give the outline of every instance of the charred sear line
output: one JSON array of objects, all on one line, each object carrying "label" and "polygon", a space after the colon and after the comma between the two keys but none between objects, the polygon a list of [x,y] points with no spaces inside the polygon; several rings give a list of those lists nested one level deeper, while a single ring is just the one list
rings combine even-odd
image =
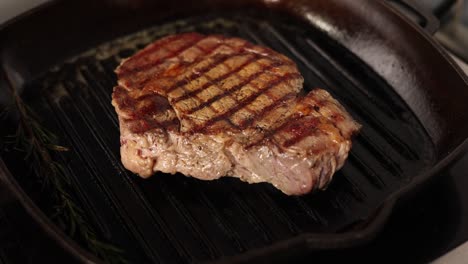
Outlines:
[{"label": "charred sear line", "polygon": [[[242,69],[247,65],[258,60],[259,56],[255,54],[254,55],[247,53],[243,53],[241,54],[235,54],[230,58],[245,56],[251,56],[251,58],[234,69],[233,69],[227,73],[220,76],[220,77],[213,79],[210,80],[209,77],[205,75],[202,75],[205,77],[209,79],[209,81],[203,85],[198,89],[188,92],[187,92],[183,95],[172,100],[173,105],[174,104],[180,101],[196,96],[201,92],[207,88],[213,85],[217,85],[224,80]],[[207,72],[211,70],[209,68]],[[193,112],[197,110],[194,110],[190,112]]]},{"label": "charred sear line", "polygon": [[[298,117],[293,116],[289,118],[288,119],[288,120],[282,123],[277,124],[275,127],[270,127],[270,129],[263,132],[262,137],[257,140],[252,142],[246,146],[246,150],[247,149],[251,148],[260,144],[266,140],[270,138],[274,135],[280,131],[285,127],[293,120]],[[271,110],[275,109],[274,108],[273,106]]]},{"label": "charred sear line", "polygon": [[[221,42],[220,42],[215,45],[209,49],[204,49],[199,46],[192,46],[188,48],[195,47],[202,51],[203,53],[195,58],[192,62],[180,62],[180,67],[189,68],[195,66],[200,63],[202,62],[214,52],[221,46],[226,45]],[[141,80],[139,80],[136,84],[137,87],[142,88],[156,76],[159,76],[167,69],[163,68],[158,71],[157,72],[146,77]],[[160,64],[153,66],[155,67],[159,65]],[[152,68],[147,69],[148,70]]]},{"label": "charred sear line", "polygon": [[[189,35],[182,34],[180,35],[172,35],[167,37],[160,40],[148,47],[129,58],[126,62],[126,64],[132,63],[137,60],[154,52],[159,49],[164,48],[170,44],[172,42],[178,39],[186,38]],[[119,69],[127,69],[126,65],[121,65],[123,66]],[[197,35],[199,34],[194,34]]]},{"label": "charred sear line", "polygon": [[180,87],[182,87],[192,81],[198,78],[215,67],[221,64],[225,61],[234,56],[236,56],[239,54],[235,54],[231,53],[232,54],[217,54],[213,56],[214,58],[213,62],[206,66],[205,66],[183,79],[178,81],[171,86],[165,91],[169,93]]},{"label": "charred sear line", "polygon": [[293,135],[293,137],[283,142],[283,147],[287,148],[299,142],[306,137],[311,135],[317,132],[318,128],[317,125],[321,122],[320,118],[315,118],[309,119],[301,118],[291,122],[289,122],[287,126],[283,127],[283,129],[277,132],[284,131]]},{"label": "charred sear line", "polygon": [[[177,49],[173,51],[172,51],[166,47],[165,48],[166,52],[167,50],[167,55],[161,57],[155,60],[145,64],[140,65],[136,65],[136,66],[129,69],[124,69],[118,73],[120,78],[125,77],[129,75],[131,75],[141,71],[147,70],[151,68],[159,65],[165,60],[179,56],[182,52],[192,47],[204,39],[204,38],[200,36],[196,36],[193,40],[183,45]],[[169,43],[165,46],[170,46],[171,43]]]},{"label": "charred sear line", "polygon": [[[223,98],[227,97],[231,95],[235,92],[239,90],[246,85],[250,83],[263,73],[269,69],[274,67],[275,65],[271,64],[273,65],[264,66],[260,71],[256,72],[247,78],[242,81],[241,83],[236,85],[220,94],[215,96],[203,103],[198,106],[187,111],[187,114],[191,114],[205,107],[210,105],[215,102]],[[232,71],[225,75],[227,76],[218,81],[221,81],[232,75],[234,72]],[[244,65],[242,65],[237,69],[240,70],[246,65],[250,63],[250,62],[254,60],[249,61]],[[282,64],[278,63],[277,66],[278,66]]]},{"label": "charred sear line", "polygon": [[225,119],[230,116],[237,111],[243,108],[248,104],[252,102],[265,91],[283,82],[288,81],[293,79],[297,79],[302,78],[300,74],[296,72],[292,73],[288,73],[283,76],[280,76],[264,85],[266,86],[259,90],[255,93],[247,97],[243,100],[238,102],[239,103],[222,114],[214,117],[209,120],[207,120],[204,124],[196,126],[190,132],[199,132],[206,131],[206,128],[218,121]]},{"label": "charred sear line", "polygon": [[[271,104],[257,112],[250,110],[254,115],[251,117],[240,122],[239,125],[241,129],[244,129],[250,126],[254,123],[258,121],[270,112],[288,100],[288,99],[296,97],[296,93],[292,92],[289,92],[281,98],[277,100],[272,102]],[[257,143],[253,143],[253,144],[257,144],[265,138],[263,137]],[[264,135],[266,135],[265,132]]]}]

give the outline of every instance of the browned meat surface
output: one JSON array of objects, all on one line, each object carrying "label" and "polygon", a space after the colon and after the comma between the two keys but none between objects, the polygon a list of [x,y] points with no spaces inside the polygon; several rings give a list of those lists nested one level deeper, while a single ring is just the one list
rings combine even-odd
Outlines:
[{"label": "browned meat surface", "polygon": [[211,180],[226,176],[237,177],[249,183],[268,182],[285,193],[297,195],[306,193],[312,190],[325,188],[335,171],[342,167],[351,147],[351,137],[359,130],[359,126],[336,100],[323,90],[317,89],[305,94],[302,89],[303,79],[293,61],[281,54],[238,38],[231,38],[215,35],[206,36],[195,33],[187,33],[166,37],[156,41],[131,57],[123,61],[116,70],[119,85],[113,89],[112,101],[120,119],[122,161],[125,167],[143,177],[148,177],[158,171],[169,173],[179,172],[204,180]]}]

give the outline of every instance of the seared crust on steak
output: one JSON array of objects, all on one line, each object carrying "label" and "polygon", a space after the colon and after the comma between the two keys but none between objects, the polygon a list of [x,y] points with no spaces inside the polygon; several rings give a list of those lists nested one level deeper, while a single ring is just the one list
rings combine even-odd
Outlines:
[{"label": "seared crust on steak", "polygon": [[359,126],[336,100],[323,90],[316,89],[305,95],[302,91],[303,78],[292,60],[270,49],[252,44],[239,38],[231,38],[215,35],[206,36],[195,33],[185,33],[160,39],[124,61],[117,69],[118,85],[114,89],[112,102],[119,116],[121,132],[121,150],[122,160],[126,168],[146,178],[157,171],[172,173],[180,172],[201,179],[214,179],[224,176],[238,177],[247,182],[269,182],[287,194],[304,194],[315,188],[324,188],[331,179],[334,172],[342,166],[350,149],[352,135],[359,130]]}]

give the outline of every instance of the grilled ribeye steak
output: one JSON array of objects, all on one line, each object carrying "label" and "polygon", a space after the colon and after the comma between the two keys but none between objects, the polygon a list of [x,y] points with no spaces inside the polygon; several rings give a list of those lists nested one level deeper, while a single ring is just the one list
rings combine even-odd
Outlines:
[{"label": "grilled ribeye steak", "polygon": [[351,138],[360,127],[336,100],[326,91],[317,88],[306,95],[302,89],[303,79],[294,62],[285,56],[265,47],[254,45],[242,39],[213,35],[207,36],[195,33],[187,33],[165,37],[156,41],[123,62],[116,70],[119,85],[114,88],[112,100],[119,117],[121,136],[121,158],[125,167],[143,177],[148,177],[158,171],[172,174],[178,172],[205,180],[211,180],[226,176],[237,177],[249,183],[268,182],[285,193],[297,195],[306,193],[312,190],[325,188],[335,171],[343,166],[351,146]]}]

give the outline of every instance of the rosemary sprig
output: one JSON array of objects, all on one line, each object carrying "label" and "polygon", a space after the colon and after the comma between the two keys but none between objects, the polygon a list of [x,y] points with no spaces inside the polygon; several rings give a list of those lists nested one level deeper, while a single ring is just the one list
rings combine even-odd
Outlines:
[{"label": "rosemary sprig", "polygon": [[92,226],[87,222],[86,215],[77,203],[75,197],[69,192],[73,192],[73,185],[64,168],[60,163],[54,160],[51,153],[56,152],[69,151],[67,147],[57,145],[58,137],[42,125],[38,116],[23,100],[18,94],[15,88],[10,84],[14,102],[13,108],[3,110],[9,111],[16,110],[19,117],[19,121],[15,136],[9,137],[15,149],[25,153],[24,160],[31,164],[30,168],[32,173],[42,185],[43,190],[49,191],[52,198],[55,202],[54,211],[50,217],[55,222],[73,238],[84,242],[87,248],[102,260],[108,263],[128,263],[123,257],[123,251],[107,242],[101,241]]}]

